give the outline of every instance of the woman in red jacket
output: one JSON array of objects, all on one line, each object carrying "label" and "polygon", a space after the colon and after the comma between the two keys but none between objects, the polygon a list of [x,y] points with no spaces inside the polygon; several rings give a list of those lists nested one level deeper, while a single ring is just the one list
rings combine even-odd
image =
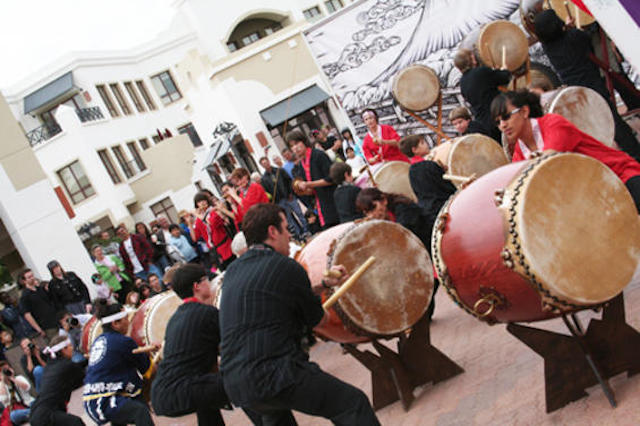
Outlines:
[{"label": "woman in red jacket", "polygon": [[215,261],[220,270],[224,270],[235,258],[231,250],[231,240],[225,228],[225,224],[222,218],[212,206],[208,194],[202,191],[194,195],[195,212],[195,216],[187,215],[186,222],[189,227],[192,240],[198,242],[203,251],[217,253],[217,256],[204,256],[209,258],[210,262],[205,262],[205,267],[210,268],[211,260]]},{"label": "woman in red jacket", "polygon": [[611,169],[624,182],[640,213],[640,164],[627,154],[621,151],[609,147],[587,134],[579,130],[570,122],[562,116],[554,114],[544,114],[538,96],[526,90],[514,91],[501,94],[494,99],[491,105],[491,113],[497,124],[510,143],[514,144],[513,162],[528,159],[533,152],[554,151],[579,153],[599,160]]},{"label": "woman in red jacket", "polygon": [[372,109],[366,109],[362,115],[363,121],[367,127],[368,131],[363,141],[362,149],[366,158],[371,165],[381,162],[392,161],[402,161],[409,162],[409,159],[400,151],[399,146],[400,137],[392,126],[378,124],[378,117],[376,112]]},{"label": "woman in red jacket", "polygon": [[258,183],[250,181],[250,175],[247,169],[241,168],[236,168],[231,175],[230,180],[239,192],[239,196],[235,191],[230,191],[231,198],[237,207],[236,220],[238,227],[240,227],[244,216],[251,206],[260,203],[269,203],[269,199],[263,187]]}]

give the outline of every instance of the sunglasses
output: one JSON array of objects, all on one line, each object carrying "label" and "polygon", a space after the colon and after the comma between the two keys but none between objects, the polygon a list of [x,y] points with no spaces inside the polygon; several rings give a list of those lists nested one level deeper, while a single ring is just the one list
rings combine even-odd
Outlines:
[{"label": "sunglasses", "polygon": [[501,114],[495,120],[498,125],[500,122],[501,121],[508,121],[515,113],[519,112],[521,108],[519,107],[512,110],[512,111]]}]

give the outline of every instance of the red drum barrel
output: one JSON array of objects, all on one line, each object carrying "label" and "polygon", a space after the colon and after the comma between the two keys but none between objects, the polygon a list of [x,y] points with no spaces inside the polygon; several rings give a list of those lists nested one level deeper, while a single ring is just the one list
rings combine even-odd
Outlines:
[{"label": "red drum barrel", "polygon": [[130,330],[130,337],[140,346],[144,346],[156,343],[162,343],[164,339],[167,324],[172,315],[183,302],[173,291],[167,291],[150,298],[137,309],[131,321]]},{"label": "red drum barrel", "polygon": [[81,350],[84,355],[88,357],[92,342],[102,333],[102,325],[100,321],[96,316],[92,316],[84,325],[82,328],[81,343]]},{"label": "red drum barrel", "polygon": [[634,203],[625,186],[609,168],[595,159],[577,154],[561,154],[555,153],[501,167],[485,175],[452,197],[441,211],[435,226],[432,241],[433,258],[440,279],[455,302],[467,312],[490,323],[544,320],[566,312],[601,304],[618,295],[630,281],[640,260],[640,223]]},{"label": "red drum barrel", "polygon": [[[343,265],[352,273],[370,256],[376,256],[376,261],[360,278],[348,292],[343,295],[329,311],[330,321],[314,330],[321,337],[343,343],[356,343],[366,341],[373,337],[397,335],[415,324],[424,314],[431,300],[433,289],[433,271],[427,250],[417,237],[400,225],[388,221],[372,220],[341,224],[319,234],[300,251],[296,259],[307,271],[312,284],[322,281],[324,271],[334,265]],[[323,296],[323,300],[331,296],[327,290]]]}]

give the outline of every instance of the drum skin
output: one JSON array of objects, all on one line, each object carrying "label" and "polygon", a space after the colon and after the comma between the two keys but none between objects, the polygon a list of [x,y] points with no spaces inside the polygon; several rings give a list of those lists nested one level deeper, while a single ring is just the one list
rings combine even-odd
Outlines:
[{"label": "drum skin", "polygon": [[413,64],[399,71],[394,77],[392,84],[392,94],[397,103],[407,110],[418,112],[426,110],[435,104],[440,94],[440,83],[437,74],[429,67],[419,64]]},{"label": "drum skin", "polygon": [[172,315],[183,302],[173,291],[166,291],[147,300],[137,309],[131,320],[130,329],[130,337],[140,346],[145,346],[150,344],[163,342],[167,324]]},{"label": "drum skin", "polygon": [[492,171],[457,193],[441,211],[434,228],[432,251],[437,272],[453,300],[467,312],[487,322],[529,322],[542,320],[603,303],[619,294],[629,282],[640,260],[640,226],[633,201],[620,180],[603,164],[589,157],[577,154],[550,154],[534,160],[509,164]]},{"label": "drum skin", "polygon": [[506,69],[513,72],[521,68],[528,58],[528,43],[526,35],[517,25],[505,20],[496,20],[485,25],[480,32],[476,44],[476,50],[478,58],[486,65],[492,68],[501,68],[502,64],[502,52],[504,48],[506,63]]},{"label": "drum skin", "polygon": [[[306,269],[313,284],[321,281],[325,270],[334,265],[343,265],[352,273],[370,256],[376,256],[376,261],[360,278],[356,283],[329,311],[329,321],[313,330],[321,337],[343,343],[356,343],[366,341],[373,337],[398,335],[409,328],[423,316],[431,300],[433,289],[433,270],[426,248],[410,231],[393,222],[377,220],[367,220],[338,225],[321,233],[302,249],[296,260]],[[326,292],[322,296],[323,300],[331,296]]]},{"label": "drum skin", "polygon": [[[520,0],[520,5],[519,10],[522,25],[533,38],[537,40],[537,36],[535,33],[535,28],[534,21],[537,14],[550,7],[554,10],[560,19],[565,23],[567,16],[567,8],[564,0]],[[569,7],[571,14],[574,19],[577,26],[582,27],[587,26],[595,22],[595,18],[584,12],[570,2]]]},{"label": "drum skin", "polygon": [[[410,164],[402,161],[391,161],[369,167],[372,173],[378,189],[384,192],[402,194],[416,202],[417,198],[411,186],[409,175]],[[372,187],[368,173],[365,171],[355,180],[355,184],[361,188]]]}]

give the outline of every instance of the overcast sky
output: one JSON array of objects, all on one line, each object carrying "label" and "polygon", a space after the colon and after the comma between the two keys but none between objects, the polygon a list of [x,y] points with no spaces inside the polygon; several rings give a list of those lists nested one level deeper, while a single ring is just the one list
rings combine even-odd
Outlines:
[{"label": "overcast sky", "polygon": [[42,68],[70,51],[81,50],[106,50],[121,49],[135,46],[150,40],[168,26],[175,11],[170,6],[171,0],[0,0],[0,54],[2,58],[0,69],[0,88],[11,86],[32,72]]}]

